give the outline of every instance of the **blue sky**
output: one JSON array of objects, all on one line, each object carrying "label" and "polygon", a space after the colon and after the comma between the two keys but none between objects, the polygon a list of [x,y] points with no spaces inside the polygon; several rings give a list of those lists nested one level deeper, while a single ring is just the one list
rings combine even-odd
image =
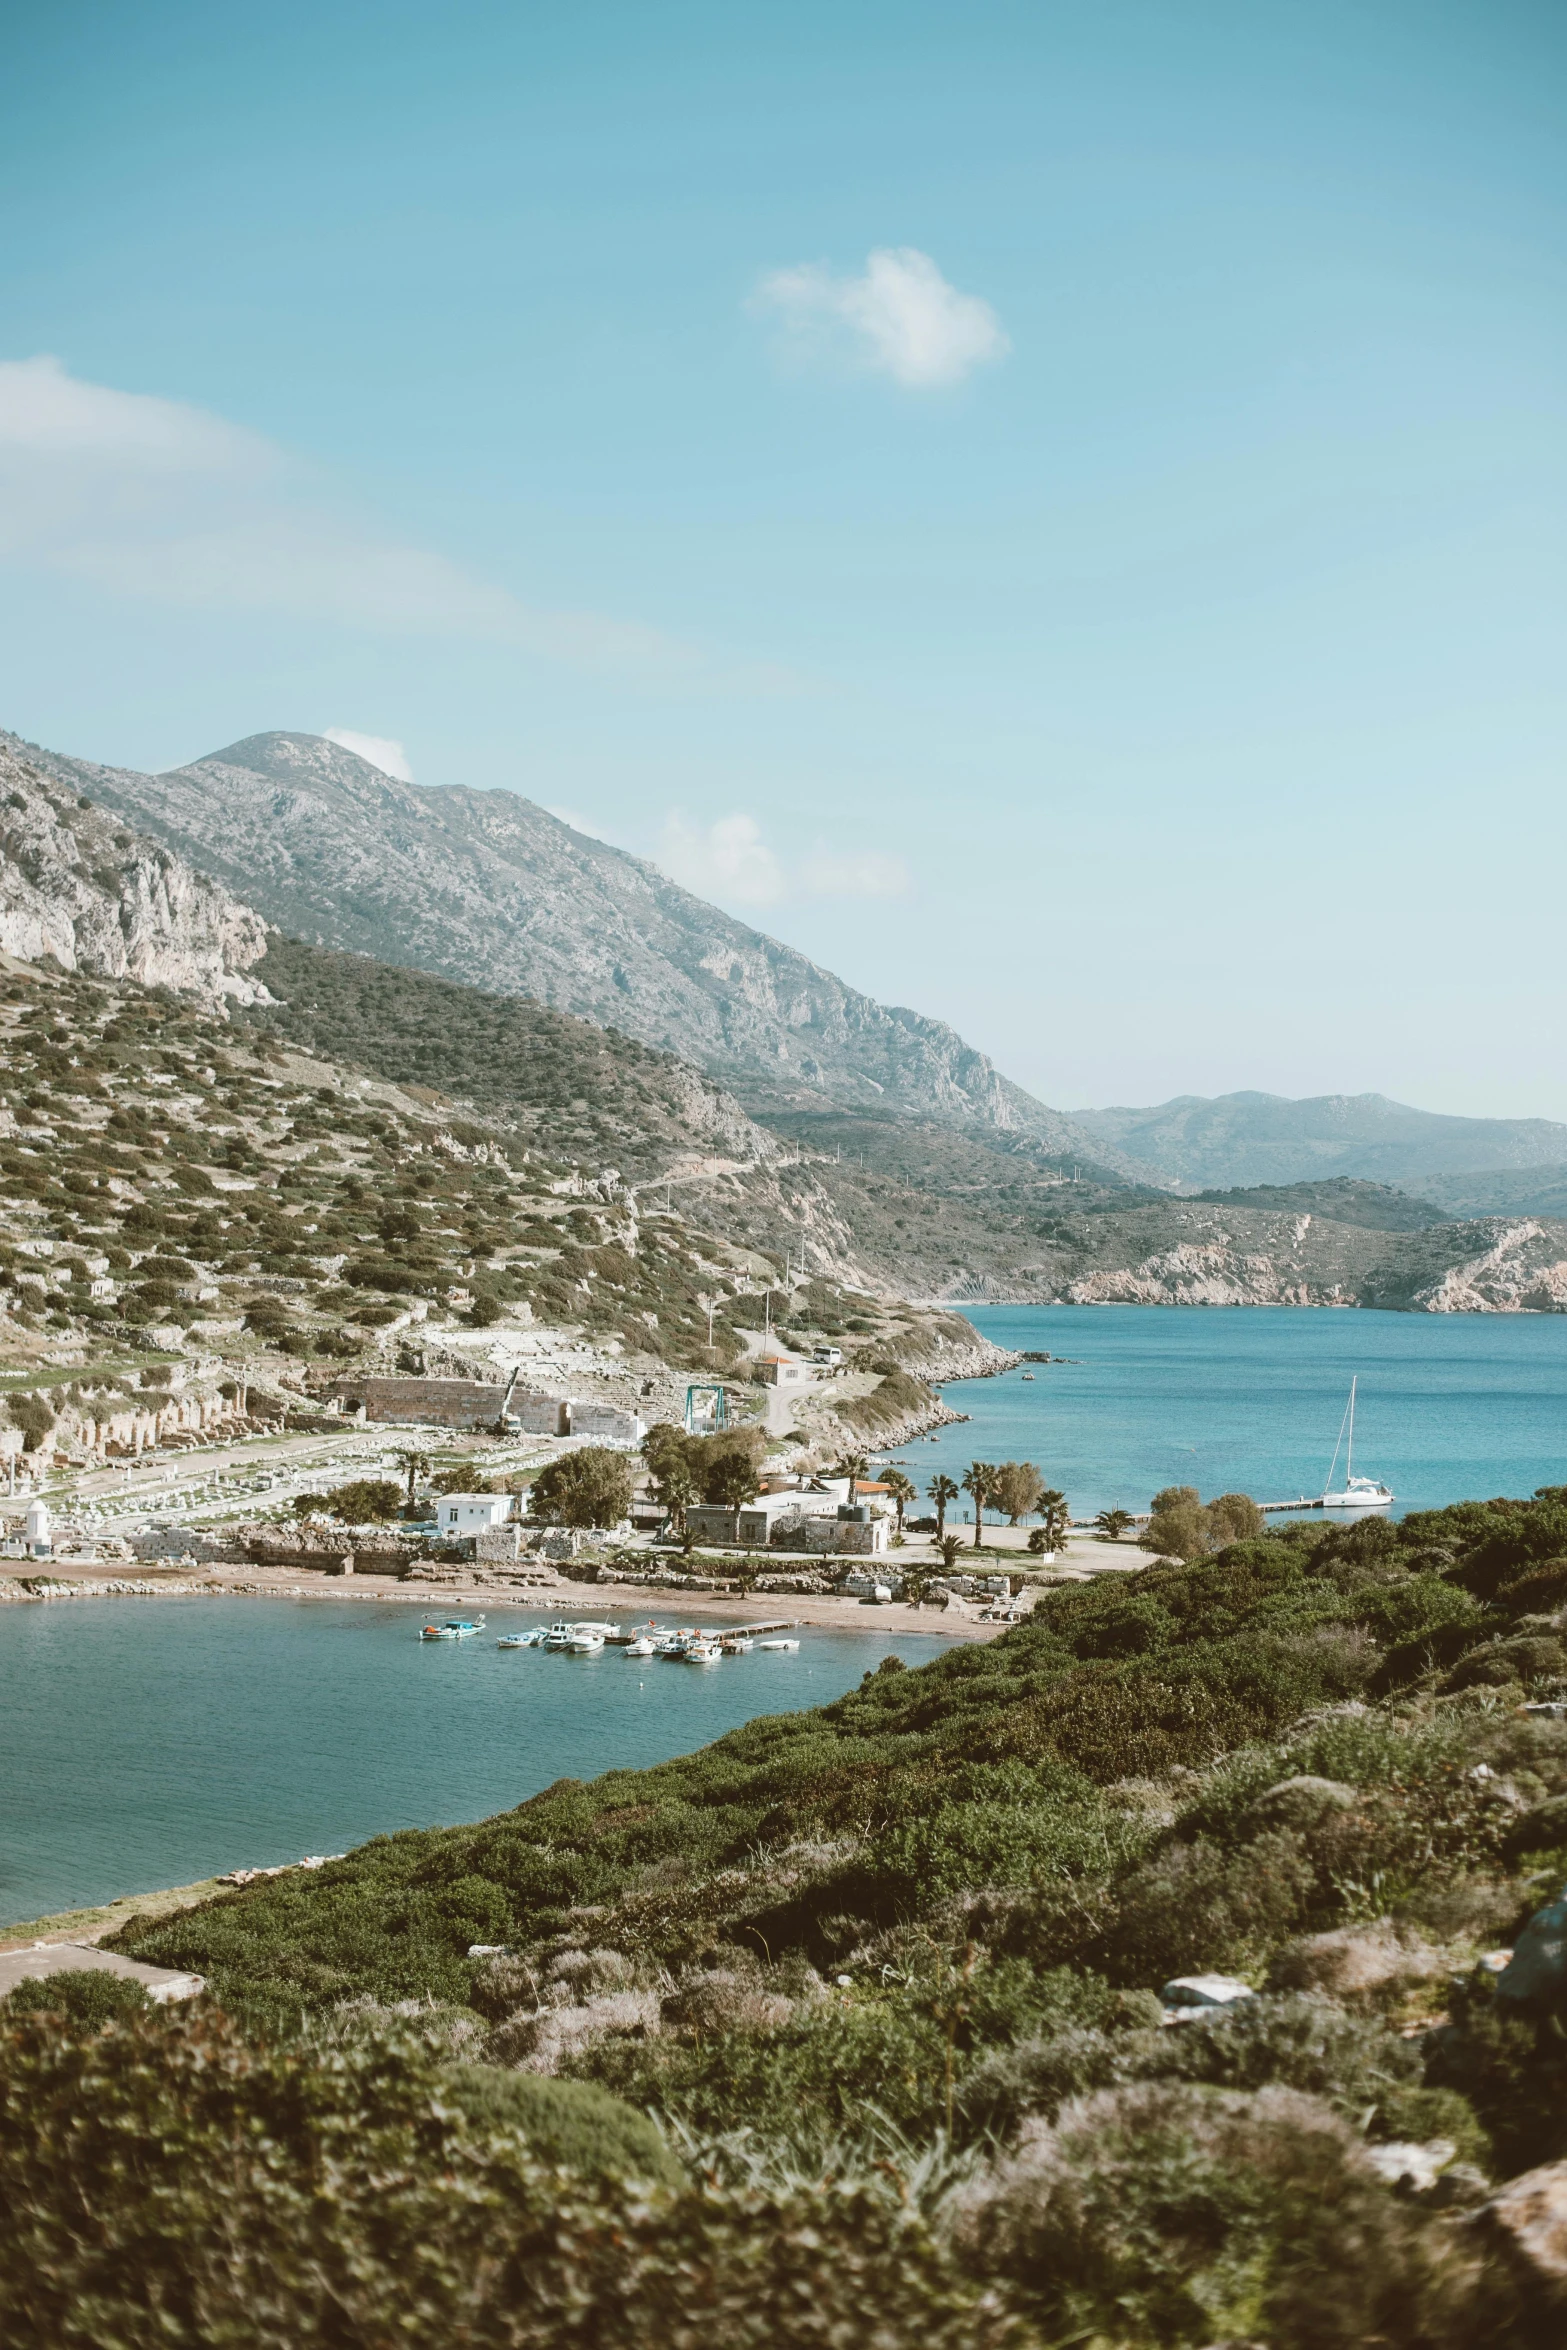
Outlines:
[{"label": "blue sky", "polygon": [[1442,1110],[1567,1117],[1562,929],[1566,17],[1524,0],[939,6],[446,6],[60,4],[12,16],[0,41],[9,127],[0,158],[0,722],[58,749],[162,768],[267,726],[346,730],[395,744],[418,781],[514,787],[603,831],[880,995],[948,1018],[1048,1100],[1067,1106],[1233,1089],[1383,1091]]}]

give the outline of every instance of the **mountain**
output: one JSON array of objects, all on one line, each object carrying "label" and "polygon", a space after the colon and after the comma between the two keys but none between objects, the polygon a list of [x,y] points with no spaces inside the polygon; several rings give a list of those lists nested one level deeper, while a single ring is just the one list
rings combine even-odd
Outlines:
[{"label": "mountain", "polygon": [[0,737],[0,951],[26,962],[50,958],[63,969],[253,1002],[259,990],[248,974],[265,950],[265,926],[250,909],[167,849],[129,832],[32,760],[11,738]]},{"label": "mountain", "polygon": [[[1347,1177],[1394,1185],[1427,1185],[1433,1178],[1567,1165],[1567,1125],[1544,1120],[1469,1119],[1425,1112],[1374,1094],[1293,1100],[1259,1092],[1241,1092],[1212,1099],[1182,1096],[1152,1108],[1113,1108],[1074,1112],[1075,1123],[1096,1138],[1102,1153],[1113,1152],[1155,1181],[1207,1190]],[[1461,1205],[1472,1210],[1483,1202],[1467,1196]],[[1512,1205],[1499,1197],[1484,1205]]]},{"label": "mountain", "polygon": [[14,746],[66,785],[122,815],[221,880],[278,927],[319,943],[538,1001],[622,1032],[709,1070],[754,1109],[823,1104],[891,1106],[902,1115],[1022,1137],[1049,1154],[1089,1158],[1096,1147],[1082,1130],[1014,1085],[945,1023],[871,1000],[796,952],[694,897],[646,862],[581,834],[515,792],[398,782],[352,752],[313,734],[278,732],[249,737],[188,766],[156,777]]}]

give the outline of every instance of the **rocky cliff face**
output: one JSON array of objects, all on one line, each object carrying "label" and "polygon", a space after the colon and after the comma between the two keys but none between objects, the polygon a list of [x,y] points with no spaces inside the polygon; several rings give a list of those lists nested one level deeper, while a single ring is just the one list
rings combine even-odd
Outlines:
[{"label": "rocky cliff face", "polygon": [[1049,1151],[1104,1157],[1084,1132],[1013,1085],[944,1023],[867,998],[791,949],[705,904],[642,861],[576,832],[515,792],[403,784],[326,739],[292,732],[253,736],[181,770],[155,777],[31,751],[62,782],[112,807],[227,884],[278,926],[308,939],[539,1001],[629,1034],[722,1076],[754,1107],[771,1100],[844,1101],[1027,1136]]},{"label": "rocky cliff face", "polygon": [[253,912],[164,847],[131,832],[60,779],[39,769],[10,738],[0,737],[0,948],[27,963],[51,957],[66,970],[255,1002],[266,993],[248,974],[265,949],[265,926]]},{"label": "rocky cliff face", "polygon": [[1197,1305],[1360,1305],[1428,1312],[1567,1312],[1567,1224],[1539,1220],[1438,1224],[1417,1232],[1393,1232],[1334,1224],[1307,1216],[1290,1219],[1247,1211],[1177,1211],[1190,1230],[1171,1244],[1137,1255],[1133,1231],[1121,1234],[1120,1261],[1062,1281],[1054,1292],[1068,1302]]}]

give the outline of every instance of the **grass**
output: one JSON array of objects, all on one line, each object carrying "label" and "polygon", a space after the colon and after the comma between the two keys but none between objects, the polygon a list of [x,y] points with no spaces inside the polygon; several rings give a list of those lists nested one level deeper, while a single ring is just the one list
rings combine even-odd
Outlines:
[{"label": "grass", "polygon": [[72,1939],[93,1938],[119,1931],[133,1923],[164,1919],[183,1909],[200,1905],[224,1891],[215,1877],[182,1887],[119,1897],[109,1903],[52,1914],[0,1926],[0,1950],[48,1937]]}]

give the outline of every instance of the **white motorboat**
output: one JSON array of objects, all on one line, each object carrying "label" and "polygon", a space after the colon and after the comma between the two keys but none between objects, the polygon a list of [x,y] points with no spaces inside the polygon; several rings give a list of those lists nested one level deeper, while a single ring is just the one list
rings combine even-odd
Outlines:
[{"label": "white motorboat", "polygon": [[657,1645],[652,1637],[644,1633],[631,1640],[626,1646],[624,1652],[629,1657],[644,1658],[657,1654]]},{"label": "white motorboat", "polygon": [[595,1655],[603,1650],[605,1643],[603,1632],[595,1625],[580,1625],[572,1628],[566,1645],[569,1653]]},{"label": "white motorboat", "polygon": [[551,1625],[544,1631],[540,1644],[545,1649],[552,1652],[563,1652],[569,1647],[573,1628],[569,1623],[558,1622]]},{"label": "white motorboat", "polygon": [[722,1652],[727,1655],[735,1655],[749,1653],[755,1644],[751,1637],[739,1634],[721,1636],[720,1643]]},{"label": "white motorboat", "polygon": [[684,1661],[706,1664],[719,1662],[722,1654],[718,1641],[704,1635],[696,1635],[686,1640],[681,1653]]},{"label": "white motorboat", "polygon": [[[1373,1510],[1389,1508],[1396,1498],[1391,1490],[1379,1481],[1353,1474],[1353,1446],[1355,1409],[1358,1378],[1352,1377],[1350,1395],[1324,1492],[1318,1505],[1325,1509]],[[1345,1450],[1345,1485],[1336,1491],[1333,1482],[1340,1450]]]},{"label": "white motorboat", "polygon": [[535,1646],[538,1635],[532,1632],[501,1635],[496,1642],[497,1649],[505,1650],[518,1650]]},{"label": "white motorboat", "polygon": [[773,1652],[797,1652],[801,1645],[798,1639],[790,1638],[765,1638],[754,1643],[759,1650]]}]

